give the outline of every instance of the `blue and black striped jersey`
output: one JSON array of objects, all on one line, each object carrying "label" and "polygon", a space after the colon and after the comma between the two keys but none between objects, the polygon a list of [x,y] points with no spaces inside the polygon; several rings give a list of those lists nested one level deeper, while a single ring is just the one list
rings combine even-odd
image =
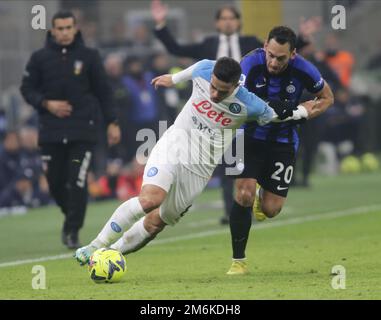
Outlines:
[{"label": "blue and black striped jersey", "polygon": [[[289,101],[291,106],[297,106],[303,91],[305,89],[312,93],[316,93],[322,90],[324,86],[324,81],[320,73],[314,65],[299,55],[289,61],[287,68],[280,75],[272,75],[267,71],[265,50],[261,48],[255,50],[248,54],[242,59],[241,63],[242,73],[246,76],[245,87],[252,92],[264,100],[272,99],[284,101]],[[271,123],[264,126],[259,126],[255,123],[244,124],[245,133],[256,139],[277,142],[298,144],[299,140],[297,133],[297,123],[292,121],[281,123]]]}]

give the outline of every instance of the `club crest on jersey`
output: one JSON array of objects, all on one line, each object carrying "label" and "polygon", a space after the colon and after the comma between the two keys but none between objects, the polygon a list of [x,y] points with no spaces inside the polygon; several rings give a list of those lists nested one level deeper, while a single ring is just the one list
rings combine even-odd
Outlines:
[{"label": "club crest on jersey", "polygon": [[156,175],[158,173],[158,169],[156,167],[152,167],[148,170],[147,175],[148,177],[152,177]]},{"label": "club crest on jersey", "polygon": [[286,91],[291,94],[292,92],[293,94],[296,90],[296,87],[292,84],[291,84],[286,87]]},{"label": "club crest on jersey", "polygon": [[83,61],[77,60],[74,63],[74,74],[76,75],[80,75],[82,71],[83,65]]},{"label": "club crest on jersey", "polygon": [[237,103],[232,103],[229,105],[229,109],[232,113],[237,114],[241,112],[241,106]]}]

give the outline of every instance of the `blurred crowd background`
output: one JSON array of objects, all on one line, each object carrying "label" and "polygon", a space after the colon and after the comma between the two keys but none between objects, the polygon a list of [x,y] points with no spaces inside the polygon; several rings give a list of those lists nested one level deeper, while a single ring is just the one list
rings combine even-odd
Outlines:
[{"label": "blurred crowd background", "polygon": [[[44,176],[37,143],[37,118],[33,108],[27,105],[20,95],[19,88],[25,64],[33,51],[43,46],[47,30],[34,30],[31,26],[31,8],[37,4],[45,6],[47,14],[47,28],[50,28],[50,17],[60,9],[69,9],[75,14],[86,45],[100,50],[117,105],[122,132],[122,144],[108,149],[103,129],[99,130],[99,142],[88,181],[91,200],[116,199],[125,200],[136,195],[140,189],[143,167],[137,160],[136,152],[140,142],[136,142],[136,132],[141,128],[150,128],[158,132],[158,120],[166,121],[170,126],[192,90],[189,84],[182,84],[173,89],[160,89],[155,91],[150,84],[151,78],[164,73],[173,73],[185,68],[195,61],[188,58],[177,58],[168,54],[153,32],[154,22],[151,16],[150,1],[105,1],[99,0],[85,1],[43,0],[37,1],[0,1],[0,209],[0,214],[25,212],[29,207],[36,207],[52,203]],[[214,19],[217,9],[224,4],[235,5],[242,13],[242,34],[255,35],[263,41],[272,26],[286,24],[298,32],[301,21],[315,16],[320,25],[307,44],[299,53],[314,63],[331,86],[335,95],[335,104],[322,116],[301,127],[302,142],[298,157],[294,186],[310,187],[310,173],[335,175],[377,170],[381,144],[381,128],[378,124],[381,118],[381,34],[378,29],[381,7],[380,1],[339,0],[333,1],[325,0],[303,1],[299,0],[241,1],[185,1],[166,1],[169,7],[168,24],[172,33],[180,43],[194,43],[215,32]],[[342,4],[346,10],[346,30],[333,30],[331,24],[333,16],[331,9],[335,4]],[[219,187],[218,177],[210,181],[210,187]]]}]

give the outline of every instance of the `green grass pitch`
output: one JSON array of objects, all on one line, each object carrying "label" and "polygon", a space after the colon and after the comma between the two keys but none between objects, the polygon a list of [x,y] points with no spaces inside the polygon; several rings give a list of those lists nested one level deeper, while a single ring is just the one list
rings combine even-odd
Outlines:
[{"label": "green grass pitch", "polygon": [[[55,206],[31,211],[26,215],[4,217],[0,219],[0,299],[233,299],[381,299],[381,173],[334,177],[314,177],[311,190],[292,189],[283,212],[277,218],[253,225],[247,251],[250,275],[234,277],[225,275],[231,263],[231,246],[228,226],[220,226],[218,220],[221,214],[221,200],[219,190],[205,191],[177,226],[167,228],[149,245],[140,251],[127,256],[128,272],[121,283],[111,284],[96,284],[91,281],[85,267],[81,267],[70,257],[71,253],[60,242],[60,232],[62,217]],[[113,202],[90,204],[84,228],[81,233],[81,240],[85,244],[97,234],[118,204]],[[46,289],[32,289],[33,265],[42,265],[46,271]],[[331,285],[333,277],[332,268],[338,264],[345,268],[345,289],[333,289]]]}]

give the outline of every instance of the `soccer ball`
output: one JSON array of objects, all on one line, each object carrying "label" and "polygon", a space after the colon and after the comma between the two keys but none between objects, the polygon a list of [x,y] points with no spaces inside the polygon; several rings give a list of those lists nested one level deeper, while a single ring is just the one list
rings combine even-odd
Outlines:
[{"label": "soccer ball", "polygon": [[113,249],[102,248],[95,251],[90,258],[88,269],[91,278],[94,282],[99,283],[110,283],[119,282],[127,270],[125,257],[118,251]]}]

